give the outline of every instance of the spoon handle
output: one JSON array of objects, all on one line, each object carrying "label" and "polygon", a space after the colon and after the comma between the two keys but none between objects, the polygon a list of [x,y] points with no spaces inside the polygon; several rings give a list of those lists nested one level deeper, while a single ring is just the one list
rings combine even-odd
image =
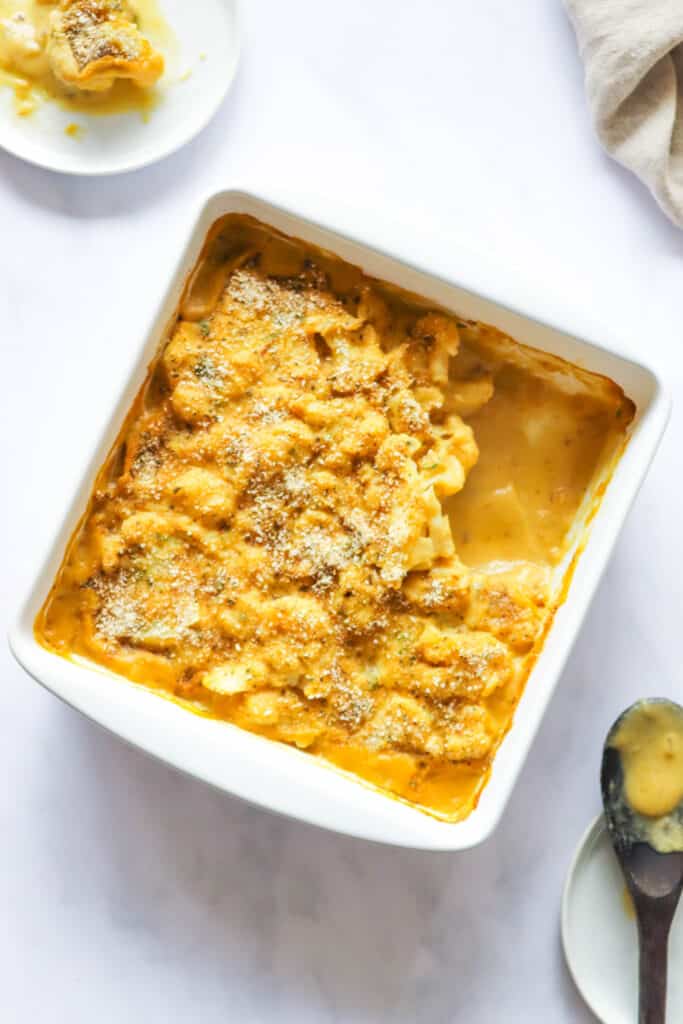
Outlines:
[{"label": "spoon handle", "polygon": [[639,1024],[665,1024],[666,1018],[668,939],[670,919],[661,918],[650,918],[645,925],[639,925],[640,961],[639,959]]}]

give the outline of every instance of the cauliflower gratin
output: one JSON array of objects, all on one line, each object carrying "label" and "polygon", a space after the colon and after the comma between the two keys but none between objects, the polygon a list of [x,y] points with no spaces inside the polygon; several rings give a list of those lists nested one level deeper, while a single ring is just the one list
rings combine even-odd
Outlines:
[{"label": "cauliflower gratin", "polygon": [[490,327],[439,312],[331,256],[232,214],[215,225],[166,342],[103,470],[35,628],[39,642],[66,657],[80,656],[162,692],[201,712],[303,749],[451,821],[465,816],[475,804],[560,596],[553,578],[578,511],[622,448],[634,407],[615,384],[519,345]]},{"label": "cauliflower gratin", "polygon": [[158,30],[163,23],[156,9],[155,0],[6,0],[0,0],[0,80],[14,87],[18,113],[32,113],[41,96],[56,99],[71,108],[94,112],[118,112],[127,108],[146,107],[148,92],[164,72],[164,57],[152,45],[143,32],[147,26]]}]

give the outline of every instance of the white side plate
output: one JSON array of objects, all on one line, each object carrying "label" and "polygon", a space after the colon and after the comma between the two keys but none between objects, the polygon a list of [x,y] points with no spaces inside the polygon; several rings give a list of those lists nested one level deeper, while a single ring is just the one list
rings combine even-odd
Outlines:
[{"label": "white side plate", "polygon": [[[178,52],[167,61],[167,70],[158,87],[161,93],[160,102],[145,121],[138,112],[110,115],[90,115],[65,111],[54,103],[45,101],[30,117],[22,118],[15,113],[12,89],[0,86],[0,146],[17,156],[40,166],[64,173],[83,175],[100,175],[132,171],[167,156],[195,137],[218,110],[233,80],[239,60],[239,37],[237,0],[159,0],[164,17],[177,38]],[[73,122],[83,130],[75,137],[66,134],[65,128]]]},{"label": "white side plate", "polygon": [[[574,981],[588,1005],[603,1024],[634,1024],[638,1015],[638,943],[636,922],[629,910],[624,881],[601,815],[589,828],[582,838],[567,876],[562,907],[562,937],[567,962]],[[679,906],[670,932],[667,1018],[672,1022],[683,1021],[683,909]]]},{"label": "white side plate", "polygon": [[[108,425],[93,452],[85,450],[82,482],[43,562],[10,639],[15,656],[31,675],[62,699],[119,736],[185,772],[257,805],[338,831],[396,845],[435,850],[458,850],[472,846],[489,836],[501,816],[632,501],[652,459],[667,420],[669,404],[655,373],[634,359],[641,349],[640,338],[615,340],[602,346],[575,337],[569,318],[566,327],[553,326],[514,310],[525,288],[515,285],[512,298],[502,288],[490,298],[490,282],[498,277],[476,268],[471,255],[460,252],[449,242],[446,253],[437,239],[418,241],[415,228],[403,235],[403,250],[427,252],[421,268],[380,250],[389,233],[379,230],[362,242],[244,192],[227,190],[212,197],[204,207],[180,257],[176,272],[141,345],[140,354],[121,390]],[[146,690],[92,666],[76,665],[45,650],[33,638],[33,621],[58,571],[66,544],[86,505],[96,472],[104,460],[176,310],[186,277],[192,271],[210,225],[228,212],[249,214],[276,228],[338,254],[371,274],[468,317],[491,323],[520,340],[615,380],[638,405],[630,442],[609,484],[571,581],[568,598],[558,612],[517,709],[513,725],[498,752],[490,780],[475,811],[463,822],[452,824],[439,821],[413,807],[390,798],[302,752],[217,721],[203,719]]]}]

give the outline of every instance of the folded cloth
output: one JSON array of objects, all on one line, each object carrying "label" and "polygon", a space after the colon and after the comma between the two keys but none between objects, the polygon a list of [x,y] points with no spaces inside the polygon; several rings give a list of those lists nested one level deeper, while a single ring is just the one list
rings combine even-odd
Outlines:
[{"label": "folded cloth", "polygon": [[585,66],[586,90],[600,140],[614,158],[637,174],[650,189],[666,214],[679,226],[683,227],[683,3],[679,0],[566,0]]}]

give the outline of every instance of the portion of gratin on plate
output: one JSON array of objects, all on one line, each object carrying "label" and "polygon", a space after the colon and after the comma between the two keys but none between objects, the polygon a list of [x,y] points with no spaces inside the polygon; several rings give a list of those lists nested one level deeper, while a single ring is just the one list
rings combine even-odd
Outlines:
[{"label": "portion of gratin on plate", "polygon": [[119,112],[128,108],[144,107],[148,89],[158,81],[164,70],[164,58],[143,34],[147,22],[158,27],[163,24],[154,0],[0,0],[0,81],[14,88],[19,114],[31,113],[41,98],[53,99],[70,108],[94,113]]},{"label": "portion of gratin on plate", "polygon": [[299,747],[449,821],[465,817],[476,803],[562,594],[569,539],[581,513],[585,521],[624,445],[635,408],[615,383],[518,344],[492,327],[447,314],[324,253],[237,214],[214,225],[177,317],[103,469],[35,628],[40,644],[67,657],[84,658],[170,696],[189,708]]}]

